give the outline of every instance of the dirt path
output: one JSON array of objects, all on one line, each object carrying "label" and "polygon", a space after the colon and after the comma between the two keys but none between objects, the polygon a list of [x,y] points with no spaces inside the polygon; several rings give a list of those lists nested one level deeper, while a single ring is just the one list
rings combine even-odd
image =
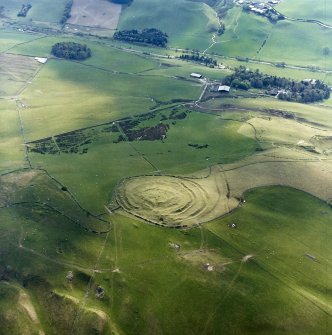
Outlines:
[{"label": "dirt path", "polygon": [[[95,270],[99,267],[100,260],[102,256],[104,253],[110,234],[111,228],[107,234],[106,234],[103,245],[101,247],[98,254],[94,265],[92,270],[93,272],[87,285],[85,294],[83,298],[79,303],[76,315],[73,322],[71,332],[72,333],[69,333],[74,335],[76,332],[75,332],[77,325],[80,320],[81,316],[84,311],[84,307],[85,307],[91,293],[91,291],[94,286],[94,278],[96,273],[98,273],[99,272]],[[111,222],[110,225],[111,227]]]}]

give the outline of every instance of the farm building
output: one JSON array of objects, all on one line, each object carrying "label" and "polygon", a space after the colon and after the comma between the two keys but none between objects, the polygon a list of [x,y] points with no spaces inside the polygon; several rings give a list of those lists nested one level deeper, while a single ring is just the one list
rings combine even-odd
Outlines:
[{"label": "farm building", "polygon": [[44,64],[46,63],[48,59],[47,58],[39,57],[35,57],[34,59],[38,62]]},{"label": "farm building", "polygon": [[218,92],[224,92],[229,93],[230,91],[230,86],[224,85],[220,85],[218,88]]},{"label": "farm building", "polygon": [[302,81],[305,83],[315,85],[317,80],[315,79],[303,79]]},{"label": "farm building", "polygon": [[202,77],[202,75],[197,73],[192,73],[191,72],[190,77],[198,79],[201,79]]}]

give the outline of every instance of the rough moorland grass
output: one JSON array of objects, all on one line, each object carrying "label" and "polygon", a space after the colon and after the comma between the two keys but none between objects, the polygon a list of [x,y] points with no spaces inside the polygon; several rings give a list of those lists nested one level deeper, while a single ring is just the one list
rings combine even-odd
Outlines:
[{"label": "rough moorland grass", "polygon": [[150,222],[171,227],[177,226],[190,227],[197,225],[203,222],[210,221],[227,213],[237,207],[239,203],[238,199],[228,197],[228,190],[226,181],[222,173],[212,173],[209,177],[200,179],[194,178],[179,178],[168,176],[142,176],[125,180],[116,190],[114,200],[124,211]]},{"label": "rough moorland grass", "polygon": [[202,105],[208,109],[210,108],[212,109],[225,108],[225,104],[240,108],[245,107],[249,109],[252,108],[254,113],[254,111],[261,111],[269,109],[275,109],[283,111],[287,111],[293,113],[299,117],[303,117],[310,122],[315,122],[319,128],[332,129],[332,111],[330,107],[317,104],[302,104],[298,103],[281,101],[277,99],[273,98],[263,98],[252,99],[248,98],[243,98],[235,99],[237,98],[218,99],[210,100],[203,104]]},{"label": "rough moorland grass", "polygon": [[[282,157],[274,158],[272,152],[268,152],[265,157],[257,157],[264,160],[259,160],[255,157],[246,161],[241,161],[233,165],[229,165],[223,166],[229,184],[230,194],[235,197],[241,197],[245,191],[252,188],[273,185],[280,185],[292,187],[307,192],[328,202],[332,197],[332,181],[330,177],[332,165],[330,160],[318,160],[320,157],[309,155],[304,159],[297,161],[290,161]],[[320,156],[325,159],[325,156]]]},{"label": "rough moorland grass", "polygon": [[[246,125],[242,126],[239,130],[240,133],[253,138],[257,137],[262,142],[267,142],[276,145],[292,146],[299,149],[305,146],[313,146],[312,140],[315,136],[324,137],[328,137],[332,136],[332,131],[326,131],[325,129],[313,128],[311,124],[307,124],[281,118],[273,117],[266,118],[262,117],[255,117],[247,121],[255,128],[256,132],[254,134],[253,128]],[[316,149],[320,151],[320,145],[318,142]]]},{"label": "rough moorland grass", "polygon": [[35,321],[32,320],[27,311],[22,305],[21,301],[22,291],[24,291],[6,282],[0,282],[0,321],[2,325],[1,330],[1,334],[18,334],[23,332],[27,334],[37,334],[39,329]]}]

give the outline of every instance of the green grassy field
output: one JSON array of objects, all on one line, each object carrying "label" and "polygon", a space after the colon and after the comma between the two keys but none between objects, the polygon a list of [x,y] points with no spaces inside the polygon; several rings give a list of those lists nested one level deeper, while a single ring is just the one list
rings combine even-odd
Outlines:
[{"label": "green grassy field", "polygon": [[[317,66],[323,68],[331,68],[332,60],[331,55],[324,55],[323,50],[325,47],[332,48],[331,39],[332,30],[323,29],[317,25],[299,22],[293,22],[285,21],[283,22],[278,22],[271,31],[266,43],[259,55],[260,59],[274,60],[281,59],[287,63],[305,66]],[[279,50],[288,50],[287,54]],[[289,32],[285,38],[284,35],[285,31]],[[302,34],[304,30],[306,34]]]},{"label": "green grassy field", "polygon": [[13,20],[16,20],[20,23],[44,23],[59,23],[62,17],[66,2],[66,0],[60,0],[55,3],[48,0],[39,0],[41,1],[31,3],[32,6],[28,13],[26,17],[22,17],[18,18],[17,15],[21,9],[22,5],[22,2],[18,0],[0,0],[0,6],[4,6],[3,14],[5,18],[9,18]]},{"label": "green grassy field", "polygon": [[[64,132],[91,125],[114,120],[128,116],[146,112],[158,102],[166,103],[176,99],[193,99],[198,98],[201,88],[199,83],[183,81],[161,76],[146,76],[122,74],[115,74],[111,71],[99,69],[89,65],[65,61],[52,60],[40,71],[33,82],[22,95],[22,99],[28,107],[22,114],[23,121],[25,125],[28,139],[32,140]],[[79,103],[71,99],[73,95],[80,97]],[[67,106],[59,112],[59,106]]]},{"label": "green grassy field", "polygon": [[[218,26],[214,11],[208,6],[200,2],[192,2],[189,7],[187,2],[182,0],[171,0],[166,3],[160,0],[154,1],[152,5],[149,0],[136,0],[129,8],[125,9],[120,18],[119,29],[140,29],[148,27],[155,27],[165,32],[169,35],[170,45],[177,47],[195,49],[205,49],[210,45],[211,33],[209,33],[209,28]],[[153,15],[147,14],[153,11]]]},{"label": "green grassy field", "polygon": [[[323,70],[331,67],[330,54],[323,55],[323,48],[330,47],[331,30],[309,23],[285,21],[272,24],[264,18],[243,12],[238,6],[233,8],[222,18],[227,30],[212,43],[212,32],[218,25],[215,10],[201,2],[180,0],[160,1],[136,0],[122,12],[118,29],[156,27],[168,33],[170,48],[205,50],[228,68],[222,70],[175,59],[183,51],[134,45],[88,35],[75,36],[76,30],[36,33],[17,30],[23,24],[42,27],[57,27],[66,1],[52,2],[45,0],[34,3],[26,19],[18,19],[16,15],[22,4],[15,0],[0,1],[4,7],[0,35],[0,322],[0,335],[33,334],[128,334],[323,335],[329,335],[332,326],[331,191],[332,116],[331,99],[314,105],[287,102],[238,90],[209,100],[199,99],[206,83],[190,78],[191,71],[201,73],[212,81],[219,81],[240,64],[274,75],[297,79],[314,78],[331,83],[330,73],[310,71],[309,66],[318,66]],[[142,189],[132,196],[145,198],[147,206],[159,206],[149,223],[130,214],[141,213],[138,200],[135,210],[126,212],[114,202],[115,191],[124,178],[145,175]],[[301,7],[286,0],[276,7],[290,17],[313,18],[329,23],[328,4],[318,0],[316,5],[304,0]],[[52,45],[60,40],[85,43],[92,49],[92,57],[82,62],[54,59],[50,53]],[[154,226],[167,208],[166,199],[176,209],[165,225],[174,226],[188,208],[199,222],[211,221],[190,229],[173,229]],[[181,181],[184,194],[191,199],[181,198],[181,190],[168,188],[166,180],[174,178]],[[195,193],[203,194],[211,214],[204,221],[204,203],[190,203],[198,198]],[[272,64],[281,61],[306,68],[278,68]],[[45,65],[34,62],[34,56],[49,57]],[[247,57],[259,62],[239,62],[235,57]],[[224,203],[218,203],[217,194],[224,196]],[[160,184],[149,182],[149,178],[161,180]],[[270,185],[292,185],[295,189]]]},{"label": "green grassy field", "polygon": [[0,145],[0,170],[1,172],[18,168],[24,167],[26,163],[25,160],[25,151],[23,145],[22,135],[20,133],[20,126],[15,102],[11,101],[0,101],[0,118],[1,122],[0,127],[1,144]]},{"label": "green grassy field", "polygon": [[[201,114],[190,112],[185,120],[170,120],[165,122],[171,126],[164,141],[141,141],[112,143],[118,139],[119,133],[107,134],[103,135],[102,130],[97,128],[98,139],[88,146],[88,154],[84,155],[63,153],[54,155],[43,155],[36,153],[30,154],[33,166],[41,166],[68,185],[73,191],[84,203],[86,207],[94,210],[103,211],[103,207],[110,199],[112,191],[120,179],[130,176],[151,173],[157,170],[167,174],[191,173],[217,163],[228,163],[252,154],[259,145],[255,141],[237,133],[242,123],[234,121],[223,120],[217,116]],[[161,115],[168,117],[170,113],[169,109],[159,113],[153,118],[139,124],[142,128],[160,123]],[[207,148],[199,149],[189,146],[189,144],[207,145]],[[79,168],[80,172],[76,177],[72,174]],[[92,193],[97,195],[91,200]],[[96,160],[102,164],[95,165]]]},{"label": "green grassy field", "polygon": [[332,24],[332,18],[331,13],[332,5],[330,2],[323,0],[319,0],[315,1],[314,6],[310,0],[302,0],[300,5],[298,5],[293,2],[289,0],[286,0],[279,3],[276,8],[278,10],[285,15],[291,17],[291,18],[308,19],[318,20],[324,23]]},{"label": "green grassy field", "polygon": [[[301,192],[283,188],[267,188],[246,193],[246,205],[226,218],[186,232],[159,228],[136,222],[122,216],[112,216],[114,232],[108,237],[90,235],[82,231],[79,227],[48,213],[45,221],[43,212],[32,211],[28,208],[0,210],[3,224],[0,226],[6,237],[6,242],[1,244],[3,250],[7,250],[8,244],[12,246],[4,264],[10,264],[12,270],[5,273],[10,279],[14,273],[23,281],[37,311],[41,327],[51,334],[72,329],[76,333],[88,333],[91,328],[90,313],[95,310],[109,315],[104,323],[113,323],[120,333],[133,334],[141,333],[152,334],[161,331],[166,334],[222,332],[228,334],[246,334],[290,332],[296,334],[327,334],[331,323],[330,310],[331,298],[329,294],[330,258],[329,246],[331,211],[329,207],[320,201]],[[94,297],[94,288],[100,284],[106,292],[105,299],[99,300]],[[68,270],[74,271],[73,284],[66,283],[65,277]],[[96,270],[119,268],[118,272],[102,271],[94,274],[89,270],[93,265]],[[107,333],[108,326],[101,322],[99,333]],[[14,319],[10,319],[17,330],[23,327]],[[23,248],[15,247],[21,233]],[[227,226],[235,221],[238,229],[233,230]],[[209,271],[203,266],[207,263],[211,264],[213,271]],[[46,296],[49,289],[54,292],[51,300]],[[22,229],[17,220],[25,217]],[[82,298],[86,287],[89,293],[88,298]],[[179,252],[174,249],[173,244],[181,246]],[[23,311],[20,318],[29,319]],[[6,298],[2,296],[2,303],[6,305]],[[305,255],[312,255],[317,261]],[[80,315],[73,323],[75,315]]]}]

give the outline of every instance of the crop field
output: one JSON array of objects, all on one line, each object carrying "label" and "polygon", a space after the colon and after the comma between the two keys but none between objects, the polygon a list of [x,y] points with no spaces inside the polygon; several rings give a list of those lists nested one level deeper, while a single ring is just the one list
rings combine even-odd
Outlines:
[{"label": "crop field", "polygon": [[121,5],[116,4],[101,0],[74,0],[70,15],[71,15],[67,23],[71,24],[78,25],[93,27],[97,27],[111,29],[116,29],[121,12]]},{"label": "crop field", "polygon": [[17,55],[0,55],[0,74],[3,80],[0,84],[0,96],[8,96],[15,95],[26,85],[27,81],[30,81],[36,73],[40,67],[40,65],[37,61],[30,57],[21,56]]},{"label": "crop field", "polygon": [[[263,17],[246,13],[238,5],[223,13],[220,18],[226,28],[225,33],[217,37],[218,13],[228,2],[174,0],[168,1],[134,0],[128,7],[101,1],[75,0],[68,24],[59,25],[67,1],[34,0],[26,18],[16,18],[23,3],[0,0],[1,29],[0,38],[0,334],[145,335],[221,334],[228,335],[329,335],[332,328],[332,177],[332,98],[312,105],[279,100],[258,89],[241,90],[232,86],[229,94],[211,90],[240,65],[272,75],[300,80],[314,78],[330,84],[330,29],[311,22],[286,20],[273,24]],[[168,48],[162,48],[115,41],[110,37],[118,23],[118,29],[158,28],[169,34]],[[302,0],[302,6],[284,0],[276,8],[291,18],[314,19],[329,23],[329,13],[324,16],[323,1],[317,1],[316,8],[310,1]],[[91,50],[91,57],[83,61],[60,59],[51,54],[52,45],[59,42],[85,43]],[[224,66],[211,67],[177,58],[183,53],[190,55],[198,49]],[[33,57],[48,57],[46,64],[38,63]],[[202,74],[201,80],[190,76],[191,72]]]}]

